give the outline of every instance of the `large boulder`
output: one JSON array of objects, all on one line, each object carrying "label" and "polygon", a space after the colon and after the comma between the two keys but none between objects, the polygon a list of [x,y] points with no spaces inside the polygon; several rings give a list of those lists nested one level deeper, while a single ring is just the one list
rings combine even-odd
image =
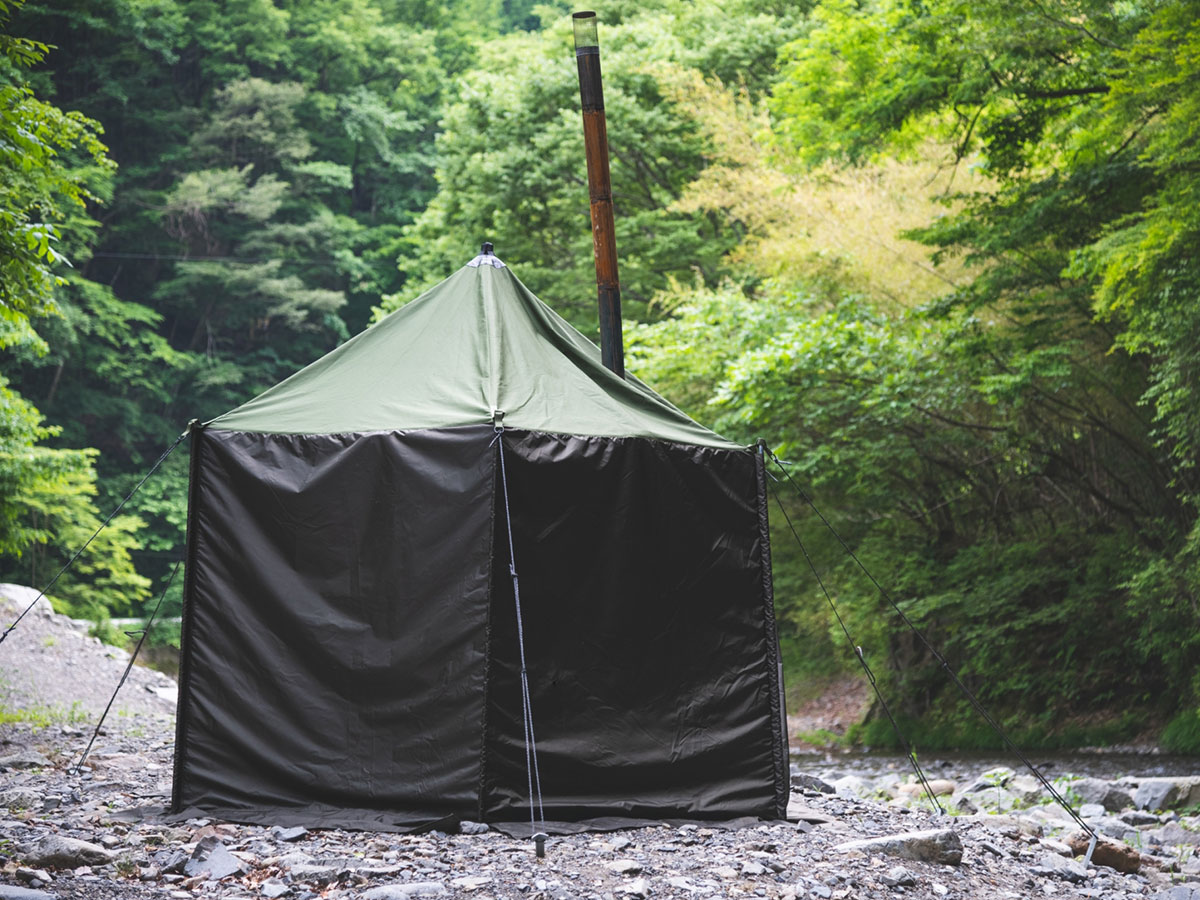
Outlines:
[{"label": "large boulder", "polygon": [[32,867],[71,868],[102,865],[112,862],[115,856],[112,852],[98,845],[56,834],[48,834],[39,841],[30,852],[25,854],[25,862]]},{"label": "large boulder", "polygon": [[1081,883],[1087,879],[1087,871],[1081,863],[1073,859],[1064,857],[1052,852],[1042,854],[1039,861],[1029,870],[1036,875],[1057,877],[1073,883]]},{"label": "large boulder", "polygon": [[1152,810],[1182,808],[1200,805],[1200,776],[1171,778],[1149,778],[1141,781],[1134,796],[1135,805],[1140,809]]},{"label": "large boulder", "polygon": [[1085,778],[1069,783],[1066,787],[1067,791],[1075,794],[1083,804],[1092,803],[1102,805],[1108,812],[1119,812],[1134,806],[1134,799],[1127,790],[1111,782],[1094,778]]},{"label": "large boulder", "polygon": [[[1132,847],[1126,844],[1101,839],[1097,841],[1092,858],[1093,864],[1106,866],[1122,873],[1130,874],[1138,872],[1141,864],[1140,854]],[[1073,853],[1078,856],[1085,856],[1090,843],[1090,838],[1085,832],[1075,832],[1068,837],[1066,843]]]},{"label": "large boulder", "polygon": [[837,845],[834,849],[843,852],[860,851],[869,855],[876,854],[949,865],[958,865],[962,858],[963,846],[957,833],[949,829],[937,829],[928,831],[910,832],[875,838],[851,841]]}]

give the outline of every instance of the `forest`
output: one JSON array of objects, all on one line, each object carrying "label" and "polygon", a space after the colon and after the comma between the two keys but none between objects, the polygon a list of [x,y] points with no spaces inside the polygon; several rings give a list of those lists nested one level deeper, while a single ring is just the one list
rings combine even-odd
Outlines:
[{"label": "forest", "polygon": [[[791,691],[858,667],[835,608],[917,748],[993,746],[996,740],[904,620],[911,621],[1020,744],[1064,747],[1148,739],[1169,750],[1200,754],[1200,61],[1200,0],[597,0],[629,370],[705,425],[746,444],[761,438],[788,467],[772,517],[777,614]],[[44,587],[195,419],[205,421],[255,396],[460,268],[486,239],[529,288],[589,337],[597,335],[593,257],[569,4],[549,0],[0,0],[0,580]],[[97,621],[147,615],[165,590],[164,617],[178,616],[187,503],[187,442],[167,458],[53,587],[59,610]],[[877,709],[849,737],[874,746],[893,740]],[[178,641],[170,625],[155,627],[157,642]]]}]

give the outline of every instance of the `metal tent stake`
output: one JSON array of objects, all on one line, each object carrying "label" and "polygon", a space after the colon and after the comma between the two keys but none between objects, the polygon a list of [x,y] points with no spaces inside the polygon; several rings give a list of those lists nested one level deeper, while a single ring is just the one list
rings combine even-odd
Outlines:
[{"label": "metal tent stake", "polygon": [[620,296],[608,149],[596,17],[592,10],[573,13],[574,36],[579,78],[588,178],[594,254],[597,277],[602,362],[605,367],[624,379],[623,345]]}]

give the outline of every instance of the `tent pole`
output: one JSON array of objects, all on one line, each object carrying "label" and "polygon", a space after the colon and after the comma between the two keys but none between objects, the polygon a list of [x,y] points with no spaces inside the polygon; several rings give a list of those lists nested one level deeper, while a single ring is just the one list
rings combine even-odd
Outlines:
[{"label": "tent pole", "polygon": [[623,379],[624,366],[620,295],[609,162],[596,17],[592,10],[573,13],[573,21],[587,164],[594,254],[597,277],[602,364]]}]

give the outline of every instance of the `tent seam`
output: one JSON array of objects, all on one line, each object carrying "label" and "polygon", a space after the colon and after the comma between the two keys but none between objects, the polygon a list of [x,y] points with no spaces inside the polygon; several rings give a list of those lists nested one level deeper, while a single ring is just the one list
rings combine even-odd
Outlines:
[{"label": "tent seam", "polygon": [[[484,822],[486,813],[485,808],[489,730],[489,714],[491,690],[492,637],[493,589],[495,550],[496,505],[497,501],[497,454],[492,452],[492,469],[489,544],[487,575],[487,590],[484,644],[484,679],[482,705],[480,759],[478,797],[478,821]],[[490,442],[487,449],[492,450]]]},{"label": "tent seam", "polygon": [[771,567],[765,462],[763,454],[758,452],[754,454],[759,529],[761,538],[760,558],[762,571],[764,628],[768,652],[768,691],[772,708],[770,719],[775,790],[775,816],[780,819],[785,819],[790,790],[787,760],[787,738],[784,720],[786,715],[783,705],[782,674],[779,642],[774,611],[773,586]]},{"label": "tent seam", "polygon": [[194,563],[196,552],[195,544],[199,539],[199,530],[193,527],[198,511],[200,443],[205,427],[197,424],[192,433],[188,499],[187,530],[185,538],[185,578],[181,611],[181,646],[176,717],[176,731],[171,810],[178,813],[182,807],[183,781],[187,752],[186,729],[190,710],[191,658],[192,637],[194,626],[194,595],[196,571]]}]

